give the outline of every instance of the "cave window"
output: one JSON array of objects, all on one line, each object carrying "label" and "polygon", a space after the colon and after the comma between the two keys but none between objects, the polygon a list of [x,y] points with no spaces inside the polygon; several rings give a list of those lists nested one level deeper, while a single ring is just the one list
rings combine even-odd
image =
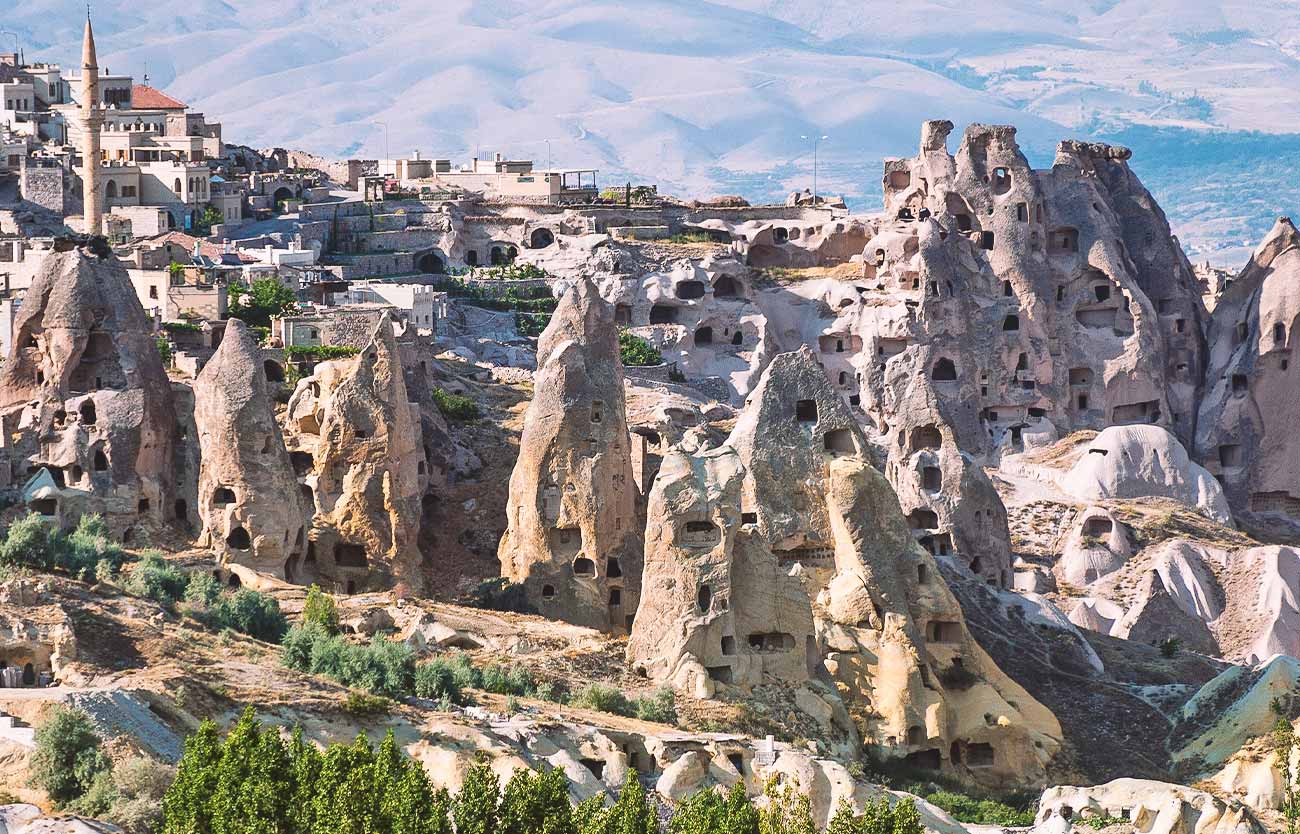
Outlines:
[{"label": "cave window", "polygon": [[957,377],[955,365],[951,359],[944,357],[937,360],[933,367],[931,376],[934,381],[955,381]]},{"label": "cave window", "polygon": [[732,346],[741,346],[743,343],[743,336],[742,331],[738,329],[733,335],[731,340]]},{"label": "cave window", "polygon": [[251,546],[251,538],[247,530],[241,526],[235,526],[226,538],[227,545],[237,550],[248,550]]},{"label": "cave window", "polygon": [[686,300],[694,300],[702,298],[705,293],[705,286],[703,282],[692,280],[679,282],[675,288],[675,294],[679,299]]},{"label": "cave window", "polygon": [[713,288],[715,298],[722,297],[734,297],[738,294],[736,282],[731,276],[724,275],[715,283]]},{"label": "cave window", "polygon": [[606,561],[606,576],[610,578],[618,578],[623,576],[619,559],[615,557],[609,557]]},{"label": "cave window", "polygon": [[910,726],[906,733],[906,744],[913,746],[923,743],[924,739],[924,731],[922,727],[918,726]]},{"label": "cave window", "polygon": [[1010,314],[1004,318],[1002,325],[1002,330],[1005,332],[1014,332],[1019,330],[1020,323],[1018,315]]},{"label": "cave window", "polygon": [[590,413],[590,422],[597,425],[603,421],[603,401],[599,400],[593,400]]},{"label": "cave window", "polygon": [[1175,329],[1177,333],[1181,333],[1185,332],[1186,326],[1186,320],[1181,318],[1175,320]]},{"label": "cave window", "polygon": [[998,195],[1005,194],[1010,190],[1012,182],[1012,175],[1008,168],[1004,167],[996,167],[993,171],[992,182],[993,192]]},{"label": "cave window", "polygon": [[1094,286],[1094,294],[1097,301],[1102,302],[1107,301],[1111,295],[1111,290],[1110,286],[1102,284]]},{"label": "cave window", "polygon": [[702,326],[696,329],[694,340],[696,346],[712,345],[713,341],[713,332],[711,326]]},{"label": "cave window", "polygon": [[84,400],[79,408],[80,417],[83,424],[88,425],[94,425],[97,419],[95,406],[93,400]]},{"label": "cave window", "polygon": [[137,513],[147,513],[150,508],[150,500],[146,497],[144,498],[140,498],[137,503]]},{"label": "cave window", "polygon": [[773,232],[774,241],[779,244],[787,242],[789,238],[789,233],[787,229],[783,227],[774,227]]},{"label": "cave window", "polygon": [[1019,352],[1016,369],[1018,371],[1023,371],[1028,370],[1028,360],[1026,352]]},{"label": "cave window", "polygon": [[649,324],[673,324],[676,322],[677,312],[675,307],[668,305],[654,305],[651,309],[649,319]]},{"label": "cave window", "polygon": [[956,215],[956,221],[958,232],[970,232],[972,229],[972,222],[971,218],[968,214],[962,213]]},{"label": "cave window", "polygon": [[917,580],[918,584],[923,585],[929,584],[929,567],[925,564],[917,564]]},{"label": "cave window", "polygon": [[1284,324],[1280,323],[1274,323],[1273,330],[1274,347],[1284,347],[1286,343],[1286,333]]},{"label": "cave window", "polygon": [[938,515],[932,510],[921,508],[913,510],[908,516],[909,524],[913,529],[923,530],[930,529],[936,529],[939,524]]},{"label": "cave window", "polygon": [[1246,375],[1242,374],[1233,374],[1231,380],[1232,390],[1234,394],[1243,394],[1247,392],[1248,388],[1248,379]]},{"label": "cave window", "polygon": [[1003,297],[1013,297],[1014,293],[1013,286],[1009,280],[1003,280]]},{"label": "cave window", "polygon": [[1049,238],[1049,250],[1056,252],[1077,252],[1079,248],[1079,237],[1077,229],[1071,228],[1060,228],[1052,232]]},{"label": "cave window", "polygon": [[580,557],[575,559],[572,566],[574,574],[578,576],[595,576],[596,572],[594,563],[591,559],[584,557]]},{"label": "cave window", "polygon": [[299,485],[300,495],[307,509],[314,512],[315,505],[314,500],[314,494],[311,486],[305,483]]},{"label": "cave window", "polygon": [[697,592],[697,604],[698,610],[702,613],[707,613],[710,609],[712,598],[712,593],[710,587],[706,584],[701,584]]},{"label": "cave window", "polygon": [[224,506],[236,502],[236,496],[232,489],[225,487],[218,487],[213,491],[212,501],[214,506]]},{"label": "cave window", "polygon": [[106,471],[108,468],[108,461],[103,451],[96,451],[93,460],[93,467],[95,471]]},{"label": "cave window", "polygon": [[367,567],[368,561],[365,548],[358,544],[343,542],[335,543],[333,552],[335,564],[341,567],[353,567],[362,568]]},{"label": "cave window", "polygon": [[473,267],[478,265],[478,252],[475,250],[469,250],[465,253],[464,260],[467,265]]},{"label": "cave window", "polygon": [[611,588],[609,594],[608,603],[609,607],[621,607],[622,603],[621,594],[621,589],[617,588]]},{"label": "cave window", "polygon": [[838,380],[838,385],[842,387],[846,386],[848,382],[848,374],[844,371],[840,371],[837,378]]},{"label": "cave window", "polygon": [[1243,343],[1248,338],[1249,332],[1249,325],[1245,322],[1241,322],[1236,325],[1234,345]]},{"label": "cave window", "polygon": [[824,449],[835,454],[854,454],[856,450],[851,433],[848,429],[836,429],[826,433],[823,439]]},{"label": "cave window", "polygon": [[817,405],[815,400],[809,399],[805,399],[796,401],[796,420],[800,423],[813,423],[817,421]]},{"label": "cave window", "polygon": [[934,424],[927,424],[913,429],[911,435],[911,451],[916,451],[922,449],[939,449],[942,445],[942,435],[940,429]]},{"label": "cave window", "polygon": [[927,466],[922,468],[921,472],[922,488],[928,491],[940,491],[942,484],[942,476],[941,471],[938,467],[932,466]]},{"label": "cave window", "polygon": [[555,589],[553,585],[549,584],[542,585],[541,595],[544,600],[552,600],[555,596]]},{"label": "cave window", "polygon": [[752,525],[758,523],[757,512],[741,512],[741,521],[742,525]]},{"label": "cave window", "polygon": [[1017,220],[1021,222],[1028,222],[1028,213],[1027,206],[1024,202],[1017,204]]},{"label": "cave window", "polygon": [[980,248],[991,251],[995,248],[995,236],[993,231],[986,230],[981,233],[980,242]]}]

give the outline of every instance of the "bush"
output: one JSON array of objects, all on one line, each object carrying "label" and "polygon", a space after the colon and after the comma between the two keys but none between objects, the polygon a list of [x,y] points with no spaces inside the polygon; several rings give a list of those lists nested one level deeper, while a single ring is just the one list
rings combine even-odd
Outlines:
[{"label": "bush", "polygon": [[242,589],[232,595],[221,597],[204,612],[196,613],[196,618],[210,627],[219,630],[228,628],[266,642],[279,643],[288,631],[288,623],[278,604],[272,597],[250,589]]},{"label": "bush", "polygon": [[621,691],[614,687],[598,683],[591,683],[578,692],[570,702],[574,706],[630,717],[635,716],[635,706]]},{"label": "bush", "polygon": [[125,560],[125,555],[119,546],[109,538],[107,526],[98,514],[82,515],[74,532],[67,535],[48,523],[38,514],[30,513],[12,523],[0,545],[0,566],[29,569],[42,572],[63,571],[76,578],[91,582],[97,576],[101,562],[108,562],[110,573],[115,572]]},{"label": "bush", "polygon": [[432,391],[432,395],[438,407],[442,414],[452,420],[467,421],[479,418],[479,411],[475,402],[467,397],[449,393],[442,389],[434,387]]},{"label": "bush", "polygon": [[393,703],[391,699],[381,696],[353,691],[345,698],[342,708],[345,712],[357,718],[368,719],[388,715],[392,709]]},{"label": "bush", "polygon": [[84,711],[57,705],[47,720],[35,732],[36,747],[29,766],[31,785],[45,791],[56,808],[60,808],[80,798],[89,791],[99,774],[110,770],[112,764],[102,749],[102,743],[89,718]]},{"label": "bush", "polygon": [[618,337],[621,361],[624,366],[656,366],[662,364],[664,360],[660,352],[644,339],[626,330],[621,330]]},{"label": "bush", "polygon": [[635,715],[639,719],[652,722],[667,724],[677,724],[677,714],[675,708],[675,692],[669,687],[660,687],[654,694],[640,698],[634,700]]},{"label": "bush", "polygon": [[451,663],[442,658],[436,658],[416,666],[414,677],[414,690],[417,697],[457,704],[462,702],[461,688],[457,681],[455,671]]},{"label": "bush", "polygon": [[170,342],[165,337],[157,337],[155,340],[155,345],[161,361],[165,368],[171,366],[173,354]]},{"label": "bush", "polygon": [[202,571],[190,573],[184,594],[184,599],[188,603],[204,607],[210,606],[220,597],[222,590],[221,584],[209,573]]},{"label": "bush", "polygon": [[185,594],[189,580],[184,572],[167,562],[159,551],[147,551],[143,556],[142,560],[131,572],[124,584],[124,590],[131,595],[151,600],[167,608],[171,608]]},{"label": "bush", "polygon": [[136,757],[119,764],[110,771],[100,772],[88,792],[67,806],[67,810],[85,816],[98,818],[119,826],[129,834],[150,834],[159,830],[162,822],[162,800],[175,775],[175,769],[146,758]]},{"label": "bush", "polygon": [[337,606],[333,597],[320,589],[318,585],[314,584],[309,587],[302,614],[302,620],[304,624],[310,624],[319,626],[330,634],[337,633],[339,624]]},{"label": "bush", "polygon": [[289,668],[331,678],[346,686],[362,689],[373,694],[396,698],[411,694],[415,685],[414,652],[408,645],[377,636],[368,644],[360,645],[350,643],[340,635],[330,633],[317,624],[305,624],[291,628],[283,640],[282,662]]},{"label": "bush", "polygon": [[1034,815],[1030,810],[1017,809],[1001,802],[990,799],[975,799],[969,796],[950,791],[936,791],[925,796],[926,801],[939,807],[961,822],[986,825],[996,825],[1010,827],[1021,827],[1033,825]]},{"label": "bush", "polygon": [[297,302],[293,291],[274,278],[256,279],[249,286],[239,282],[232,282],[228,289],[228,317],[240,319],[251,326],[269,326],[272,317],[281,317],[297,310]]},{"label": "bush", "polygon": [[291,361],[300,362],[318,362],[350,357],[359,354],[359,349],[355,347],[338,345],[292,345],[285,349],[286,358]]},{"label": "bush", "polygon": [[480,608],[519,613],[537,613],[534,607],[529,603],[523,585],[512,583],[504,577],[495,577],[480,582],[471,593],[471,605]]}]

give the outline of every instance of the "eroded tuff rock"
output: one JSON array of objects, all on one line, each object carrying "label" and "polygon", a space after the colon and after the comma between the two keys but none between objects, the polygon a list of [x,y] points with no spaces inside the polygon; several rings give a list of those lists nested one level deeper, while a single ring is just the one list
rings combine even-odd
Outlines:
[{"label": "eroded tuff rock", "polygon": [[1292,356],[1300,315],[1300,234],[1288,218],[1280,218],[1254,253],[1250,261],[1220,298],[1208,327],[1209,360],[1195,443],[1198,457],[1218,476],[1233,508],[1300,526],[1300,432],[1295,431],[1300,407],[1300,365]]},{"label": "eroded tuff rock", "polygon": [[9,459],[34,476],[47,469],[50,481],[26,497],[31,508],[69,527],[84,513],[100,513],[120,535],[143,521],[161,522],[169,510],[175,475],[172,464],[175,421],[171,388],[159,357],[151,327],[124,268],[112,256],[100,257],[81,248],[50,253],[35,277],[14,322],[11,354],[0,369],[0,411]]},{"label": "eroded tuff rock", "polygon": [[426,478],[419,408],[410,402],[391,322],[385,313],[377,325],[368,344],[354,357],[319,363],[313,375],[300,381],[288,405],[284,437],[290,458],[302,486],[301,493],[314,515],[299,582],[319,581],[346,592],[391,585],[418,590],[420,558],[417,548],[421,498]]},{"label": "eroded tuff rock", "polygon": [[511,477],[507,530],[498,547],[503,575],[523,585],[529,600],[546,616],[606,630],[628,631],[637,610],[641,572],[641,527],[638,515],[614,310],[587,279],[580,279],[562,295],[550,323],[540,338],[533,398],[525,418],[518,459]]},{"label": "eroded tuff rock", "polygon": [[917,545],[888,482],[868,462],[866,436],[807,348],[775,357],[749,399],[726,445],[693,453],[682,447],[666,455],[649,501],[642,603],[628,648],[629,660],[655,679],[670,679],[707,697],[719,685],[753,686],[768,676],[794,683],[817,679],[833,683],[864,742],[920,765],[969,779],[1035,778],[1057,748],[1060,732],[1052,715],[998,669],[965,630],[961,609],[940,576],[933,556]]},{"label": "eroded tuff rock", "polygon": [[306,529],[311,514],[303,509],[292,464],[273,412],[259,349],[243,321],[230,319],[220,345],[196,380],[194,414],[201,451],[201,468],[198,487],[199,511],[204,526],[199,541],[214,551],[225,564],[242,566],[290,581],[298,581],[307,544]]},{"label": "eroded tuff rock", "polygon": [[1041,795],[1034,831],[1043,834],[1071,831],[1071,820],[1109,817],[1128,820],[1136,830],[1149,834],[1264,834],[1265,829],[1240,803],[1223,801],[1206,792],[1178,785],[1144,779],[1118,779],[1105,784],[1089,787],[1062,786],[1050,788]]},{"label": "eroded tuff rock", "polygon": [[1231,525],[1231,512],[1219,483],[1206,469],[1190,459],[1181,443],[1169,432],[1157,426],[1112,426],[1098,434],[1088,445],[1087,451],[1062,479],[1061,487],[1072,496],[1080,500],[1131,499],[1146,497],[1161,497],[1175,500],[1218,522]]}]

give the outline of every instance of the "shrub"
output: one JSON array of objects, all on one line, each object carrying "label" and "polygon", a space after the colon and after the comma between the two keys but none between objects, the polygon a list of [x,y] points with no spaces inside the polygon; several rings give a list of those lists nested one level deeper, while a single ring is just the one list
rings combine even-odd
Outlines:
[{"label": "shrub", "polygon": [[955,663],[940,672],[938,676],[941,683],[947,689],[958,691],[963,691],[971,688],[980,680],[978,676],[962,664]]},{"label": "shrub", "polygon": [[232,595],[221,597],[204,612],[197,614],[197,618],[210,627],[219,630],[228,628],[267,642],[280,643],[288,629],[287,621],[278,604],[272,597],[250,589],[242,589]]},{"label": "shrub", "polygon": [[31,785],[45,791],[55,807],[60,808],[83,796],[92,786],[99,774],[112,768],[110,761],[102,749],[102,743],[89,718],[83,711],[57,705],[46,721],[35,732],[36,747],[29,766]]},{"label": "shrub", "polygon": [[451,663],[442,658],[436,658],[415,667],[414,682],[415,694],[419,697],[439,701],[446,700],[451,703],[460,703],[462,698],[461,690]]},{"label": "shrub", "polygon": [[119,546],[109,538],[107,526],[98,514],[82,515],[76,529],[67,536],[35,513],[30,513],[12,523],[0,545],[0,566],[23,568],[44,572],[63,571],[76,578],[91,582],[96,577],[101,562],[108,562],[110,572],[115,570],[125,561],[125,555]]},{"label": "shrub", "polygon": [[467,421],[478,419],[479,411],[477,404],[467,397],[449,393],[442,389],[434,387],[432,391],[432,395],[438,407],[442,414],[452,420]]},{"label": "shrub", "polygon": [[290,668],[332,678],[345,685],[392,698],[402,697],[413,692],[415,683],[414,652],[408,645],[377,636],[368,644],[358,645],[350,643],[340,635],[330,634],[318,624],[305,624],[291,628],[283,640],[282,662]]},{"label": "shrub", "polygon": [[950,791],[937,791],[923,797],[929,802],[939,807],[961,822],[986,825],[997,825],[1011,827],[1021,827],[1033,825],[1034,815],[1031,811],[1016,808],[992,799],[975,799],[969,796]]},{"label": "shrub", "polygon": [[131,595],[151,600],[167,608],[171,608],[186,593],[188,582],[186,574],[166,561],[159,551],[147,551],[143,556],[142,561],[132,570],[123,587]]},{"label": "shrub", "polygon": [[626,330],[621,330],[618,337],[620,354],[620,358],[624,366],[655,366],[663,363],[663,358],[660,352],[644,339]]},{"label": "shrub", "polygon": [[162,323],[161,328],[169,333],[201,333],[203,329],[201,325],[187,321],[168,321]]},{"label": "shrub", "polygon": [[68,805],[67,810],[80,815],[98,818],[117,825],[129,834],[151,834],[160,828],[162,821],[162,799],[175,776],[175,768],[136,756],[119,764],[111,770],[101,771],[86,794]]},{"label": "shrub", "polygon": [[271,318],[283,316],[297,310],[297,302],[293,291],[274,278],[256,279],[249,286],[239,282],[232,282],[228,289],[228,317],[242,320],[247,324],[255,326],[269,326]]},{"label": "shrub", "polygon": [[367,719],[388,715],[394,705],[391,699],[381,696],[353,691],[347,695],[342,706],[343,711],[356,718]]},{"label": "shrub", "polygon": [[318,362],[351,357],[359,353],[359,349],[355,347],[339,345],[292,345],[285,349],[286,358],[291,361],[300,362]]},{"label": "shrub", "polygon": [[652,722],[668,724],[677,724],[677,714],[675,708],[675,692],[669,687],[661,687],[651,695],[640,698],[634,700],[635,715],[639,719]]},{"label": "shrub", "polygon": [[203,570],[190,573],[184,594],[185,602],[205,607],[210,606],[219,598],[222,591],[222,586],[215,578]]},{"label": "shrub", "polygon": [[172,363],[173,351],[170,343],[165,337],[157,337],[155,340],[155,345],[161,361],[164,367],[170,367]]},{"label": "shrub", "polygon": [[581,707],[624,716],[631,717],[635,715],[635,706],[621,691],[614,687],[598,683],[591,683],[579,691],[574,697],[571,702],[573,706]]},{"label": "shrub", "polygon": [[1156,643],[1162,657],[1170,659],[1176,656],[1181,648],[1182,642],[1179,638],[1171,636]]},{"label": "shrub", "polygon": [[320,589],[318,585],[312,584],[308,590],[302,614],[303,623],[317,625],[329,633],[336,633],[339,625],[337,607],[334,598]]}]

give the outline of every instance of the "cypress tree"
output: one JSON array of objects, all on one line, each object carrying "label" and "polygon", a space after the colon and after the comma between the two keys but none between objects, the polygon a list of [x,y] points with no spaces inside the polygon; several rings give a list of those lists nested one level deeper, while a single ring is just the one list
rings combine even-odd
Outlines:
[{"label": "cypress tree", "polygon": [[605,827],[606,834],[657,834],[658,830],[657,818],[649,805],[647,795],[637,776],[636,772],[629,770],[617,800],[611,809]]},{"label": "cypress tree", "polygon": [[244,712],[228,734],[223,746],[220,760],[216,766],[217,780],[211,803],[211,829],[214,834],[243,834],[247,821],[248,809],[242,804],[245,781],[249,779],[257,746],[260,739],[259,726],[251,705]]},{"label": "cypress tree", "polygon": [[175,779],[164,796],[162,834],[210,834],[211,811],[209,806],[216,789],[216,767],[222,756],[222,744],[217,726],[212,720],[205,720],[186,741]]},{"label": "cypress tree", "polygon": [[313,744],[304,740],[301,725],[294,729],[288,748],[290,762],[289,783],[289,834],[311,834],[314,817],[314,799],[319,792],[318,782],[323,760],[321,753]]},{"label": "cypress tree", "polygon": [[485,761],[480,760],[469,769],[461,789],[453,804],[453,817],[457,834],[496,834],[497,828],[499,792],[499,780]]}]

